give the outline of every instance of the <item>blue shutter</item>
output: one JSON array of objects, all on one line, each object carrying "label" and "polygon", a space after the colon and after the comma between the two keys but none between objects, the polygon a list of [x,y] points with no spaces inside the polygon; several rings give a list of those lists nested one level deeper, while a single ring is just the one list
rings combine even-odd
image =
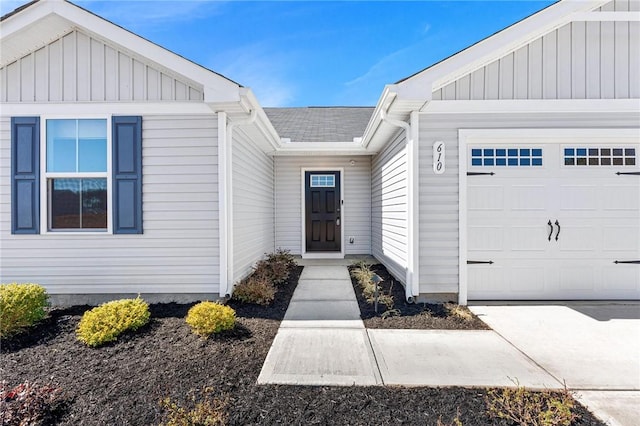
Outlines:
[{"label": "blue shutter", "polygon": [[11,204],[12,234],[39,234],[40,210],[39,204],[40,194],[40,121],[39,117],[13,117],[11,121]]},{"label": "blue shutter", "polygon": [[115,116],[112,120],[113,194],[113,234],[142,234],[142,118],[135,116]]}]

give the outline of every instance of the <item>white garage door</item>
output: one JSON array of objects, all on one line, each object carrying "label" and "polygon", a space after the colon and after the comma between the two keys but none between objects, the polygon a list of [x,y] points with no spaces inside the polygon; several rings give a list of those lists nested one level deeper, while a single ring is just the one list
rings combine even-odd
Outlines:
[{"label": "white garage door", "polygon": [[468,300],[529,300],[640,299],[640,147],[636,144],[594,143],[565,144],[544,142],[537,144],[482,143],[467,145],[467,264]]}]

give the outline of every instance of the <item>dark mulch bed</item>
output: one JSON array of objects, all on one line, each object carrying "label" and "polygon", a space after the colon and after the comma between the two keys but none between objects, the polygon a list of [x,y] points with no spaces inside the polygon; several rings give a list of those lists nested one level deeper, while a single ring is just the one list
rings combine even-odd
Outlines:
[{"label": "dark mulch bed", "polygon": [[490,328],[468,310],[467,311],[471,316],[470,320],[451,314],[443,304],[416,303],[410,304],[406,302],[404,287],[390,275],[386,268],[379,263],[370,267],[383,280],[380,284],[385,295],[391,292],[394,302],[394,309],[398,310],[398,315],[383,317],[382,315],[387,309],[385,305],[378,305],[378,313],[375,312],[374,305],[369,303],[364,299],[360,285],[353,277],[351,279],[357,298],[362,318],[366,328],[391,329],[445,329],[468,330],[484,330]]},{"label": "dark mulch bed", "polygon": [[[86,306],[52,311],[50,317],[27,335],[1,342],[0,376],[12,386],[27,380],[54,384],[63,388],[69,400],[67,408],[57,423],[63,425],[158,425],[164,417],[158,401],[168,396],[181,404],[189,400],[189,390],[200,390],[208,386],[213,387],[213,396],[229,395],[229,425],[313,424],[326,425],[412,424],[436,425],[439,418],[449,423],[458,411],[464,425],[503,425],[507,423],[489,421],[485,414],[485,390],[453,388],[339,387],[256,386],[255,382],[297,282],[301,267],[286,286],[279,291],[276,302],[268,308],[230,303],[236,310],[239,325],[234,331],[212,339],[204,340],[192,334],[183,319],[191,305],[163,304],[152,305],[152,322],[143,329],[123,337],[116,343],[95,349],[84,346],[76,340],[74,331]],[[580,425],[602,425],[580,406]]]}]

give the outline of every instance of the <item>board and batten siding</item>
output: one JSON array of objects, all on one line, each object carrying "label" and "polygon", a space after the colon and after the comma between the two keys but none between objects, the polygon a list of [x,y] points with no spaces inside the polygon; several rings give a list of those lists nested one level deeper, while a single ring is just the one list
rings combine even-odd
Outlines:
[{"label": "board and batten siding", "polygon": [[265,253],[273,252],[275,235],[274,230],[275,222],[274,199],[274,162],[273,157],[267,155],[238,128],[233,135],[232,161],[233,187],[233,275],[234,283],[246,277],[251,271],[254,264],[263,257]]},{"label": "board and batten siding", "polygon": [[[419,181],[420,223],[419,244],[420,258],[420,294],[444,293],[453,294],[458,293],[459,273],[458,269],[459,247],[459,174],[458,130],[462,128],[468,129],[553,128],[637,128],[640,118],[640,113],[551,113],[532,112],[524,114],[440,114],[436,116],[425,113],[420,114],[419,131],[419,140],[423,148],[419,149],[420,172]],[[433,157],[432,144],[436,141],[444,141],[446,146],[446,172],[441,175],[434,174],[432,167]]]},{"label": "board and batten siding", "polygon": [[[280,156],[275,158],[276,230],[276,248],[288,249],[294,254],[301,254],[302,228],[302,200],[303,180],[301,174],[302,168],[311,168],[331,170],[343,167],[344,171],[342,178],[344,190],[342,197],[344,201],[342,219],[344,226],[344,242],[345,254],[371,254],[371,160],[369,156],[338,157],[334,156]],[[349,237],[354,237],[354,244],[349,244]],[[351,160],[355,161],[354,166],[349,165]]]},{"label": "board and batten siding", "polygon": [[386,266],[390,273],[402,283],[406,285],[406,271],[408,264],[408,169],[406,139],[402,131],[377,155],[372,158],[372,207],[372,255]]},{"label": "board and batten siding", "polygon": [[123,49],[75,30],[12,63],[0,68],[0,102],[34,102],[131,101],[203,101],[203,88],[199,85],[132,54]]},{"label": "board and batten siding", "polygon": [[600,8],[596,9],[596,11],[601,11],[605,12],[610,11],[640,11],[640,0],[615,0],[606,4]]},{"label": "board and batten siding", "polygon": [[80,232],[75,234],[11,235],[10,176],[10,117],[2,116],[0,120],[0,282],[35,282],[44,286],[52,294],[159,293],[171,294],[188,293],[219,293],[219,258],[217,122],[211,115],[154,116],[143,116],[143,221],[144,233],[140,235],[84,235]]},{"label": "board and batten siding", "polygon": [[[640,99],[640,22],[596,22],[572,22],[539,38],[511,53],[433,92],[433,100],[541,99]],[[629,1],[623,3],[628,7]]]}]

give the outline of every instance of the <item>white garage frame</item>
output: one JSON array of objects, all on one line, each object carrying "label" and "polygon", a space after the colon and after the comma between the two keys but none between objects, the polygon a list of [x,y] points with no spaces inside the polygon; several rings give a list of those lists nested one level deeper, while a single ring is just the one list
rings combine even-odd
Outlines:
[{"label": "white garage frame", "polygon": [[640,129],[603,128],[591,129],[540,129],[521,128],[517,129],[458,129],[459,153],[459,284],[458,303],[464,305],[468,303],[468,273],[467,262],[468,258],[467,229],[467,182],[468,160],[468,145],[478,143],[489,143],[493,145],[506,144],[558,144],[587,143],[591,144],[602,143],[611,144],[612,142],[637,145],[640,143]]}]

